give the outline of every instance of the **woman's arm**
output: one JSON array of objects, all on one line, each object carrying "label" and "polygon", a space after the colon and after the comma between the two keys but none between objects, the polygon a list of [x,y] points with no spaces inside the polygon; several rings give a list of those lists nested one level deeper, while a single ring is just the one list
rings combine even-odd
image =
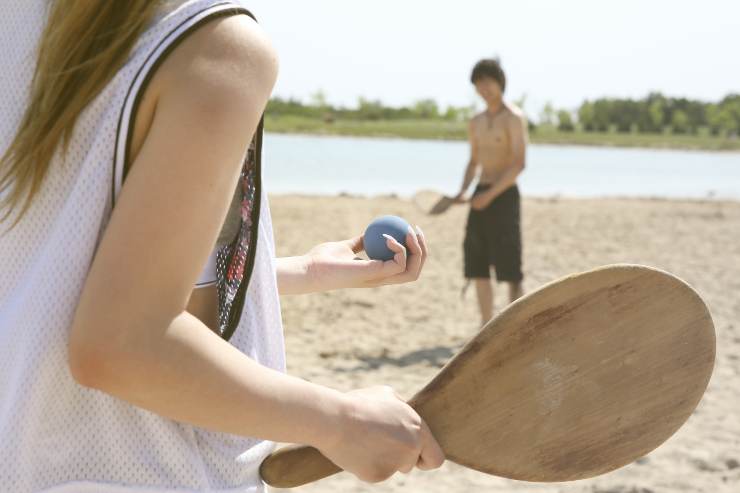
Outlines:
[{"label": "woman's arm", "polygon": [[278,258],[276,263],[278,286],[280,294],[301,294],[347,288],[362,288],[416,281],[420,275],[428,254],[428,249],[425,237],[418,225],[415,231],[409,231],[406,238],[407,249],[391,237],[386,243],[389,249],[395,253],[394,258],[388,261],[356,259],[357,254],[364,249],[362,235],[349,240],[325,243],[312,248],[307,254],[300,256]]},{"label": "woman's arm", "polygon": [[[404,403],[376,392],[373,396],[345,394],[264,368],[227,343],[185,309],[193,286],[217,236],[235,189],[246,149],[258,123],[275,80],[277,68],[274,52],[257,25],[244,15],[214,20],[195,32],[172,52],[155,76],[149,89],[156,91],[156,112],[98,249],[82,293],[69,338],[69,360],[72,376],[79,382],[166,417],[220,432],[316,445],[340,465],[366,479],[379,479],[424,456],[435,465],[442,454],[426,441],[419,416]],[[360,435],[363,440],[345,438]]]}]

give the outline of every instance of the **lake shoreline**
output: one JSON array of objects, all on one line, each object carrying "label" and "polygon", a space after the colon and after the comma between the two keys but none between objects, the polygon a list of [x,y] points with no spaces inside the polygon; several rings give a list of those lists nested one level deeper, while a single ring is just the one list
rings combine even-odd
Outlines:
[{"label": "lake shoreline", "polygon": [[[330,123],[308,118],[278,117],[267,115],[265,126],[266,131],[277,134],[337,137],[358,137],[376,139],[420,140],[458,142],[468,140],[464,124],[457,122],[403,121],[338,121]],[[730,139],[708,136],[649,134],[633,134],[585,132],[562,132],[549,130],[529,131],[530,144],[545,145],[626,148],[657,150],[701,151],[723,153],[740,153],[740,139]]]}]

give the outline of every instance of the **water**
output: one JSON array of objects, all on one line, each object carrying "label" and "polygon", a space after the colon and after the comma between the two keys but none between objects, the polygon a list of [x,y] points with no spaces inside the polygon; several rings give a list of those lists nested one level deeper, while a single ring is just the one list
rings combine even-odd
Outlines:
[{"label": "water", "polygon": [[[344,193],[367,195],[394,194],[409,196],[419,189],[434,189],[448,193],[455,193],[460,185],[469,154],[467,142],[306,136],[300,135],[266,134],[264,146],[264,174],[268,188],[273,193],[333,194]],[[526,168],[518,181],[523,194],[531,196],[548,196],[595,197],[600,196],[686,198],[719,198],[740,199],[740,153],[717,153],[690,151],[630,149],[597,147],[529,145]]]}]

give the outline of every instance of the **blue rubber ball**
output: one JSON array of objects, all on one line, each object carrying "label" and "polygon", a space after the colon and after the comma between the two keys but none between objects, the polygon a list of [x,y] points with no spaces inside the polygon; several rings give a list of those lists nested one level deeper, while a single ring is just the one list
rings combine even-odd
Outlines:
[{"label": "blue rubber ball", "polygon": [[406,248],[406,238],[410,226],[405,220],[397,216],[387,215],[375,219],[368,225],[363,238],[365,250],[369,258],[384,261],[391,260],[394,256],[394,252],[387,247],[383,234],[388,234],[394,238]]}]

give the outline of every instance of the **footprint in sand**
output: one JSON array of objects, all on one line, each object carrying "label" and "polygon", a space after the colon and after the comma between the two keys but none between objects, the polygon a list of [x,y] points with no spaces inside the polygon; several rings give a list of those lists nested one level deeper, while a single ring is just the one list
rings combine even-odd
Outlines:
[{"label": "footprint in sand", "polygon": [[720,469],[712,465],[701,459],[695,459],[690,462],[699,470],[706,472],[718,472]]}]

